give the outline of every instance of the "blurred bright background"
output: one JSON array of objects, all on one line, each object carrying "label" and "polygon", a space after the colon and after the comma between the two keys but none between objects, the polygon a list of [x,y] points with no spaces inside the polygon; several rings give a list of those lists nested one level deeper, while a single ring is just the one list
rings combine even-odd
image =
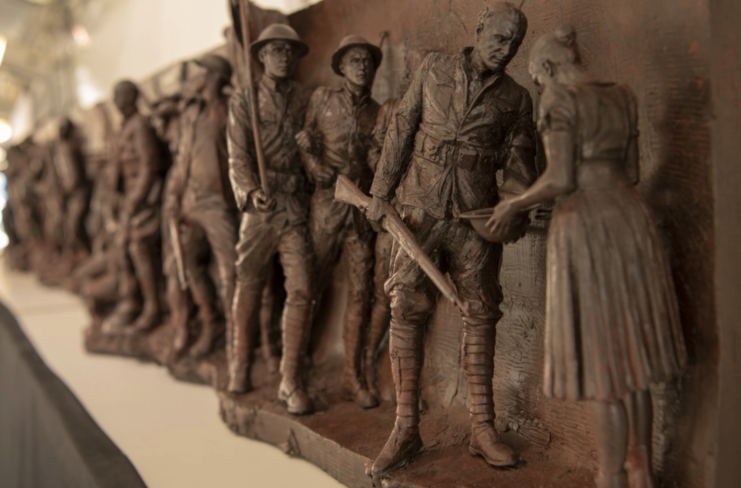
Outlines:
[{"label": "blurred bright background", "polygon": [[[223,30],[230,22],[226,0],[0,0],[0,171],[6,167],[5,152],[9,144],[20,142],[33,132],[35,128],[76,108],[90,108],[102,100],[108,98],[114,84],[122,78],[143,79],[160,69],[182,59],[194,56],[224,43]],[[320,0],[254,0],[256,5],[288,14],[318,2]],[[7,200],[5,176],[0,174],[0,210]],[[7,246],[7,237],[3,232],[0,236],[0,248]]]}]

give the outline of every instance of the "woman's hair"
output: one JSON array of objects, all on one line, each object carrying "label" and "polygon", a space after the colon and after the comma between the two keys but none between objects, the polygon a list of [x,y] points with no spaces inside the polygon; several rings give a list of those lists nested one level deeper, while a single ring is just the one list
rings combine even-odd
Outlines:
[{"label": "woman's hair", "polygon": [[574,27],[570,25],[566,25],[558,28],[555,32],[544,35],[537,40],[531,52],[531,60],[539,65],[547,61],[556,66],[571,64],[580,64],[580,57],[576,40],[577,36]]}]

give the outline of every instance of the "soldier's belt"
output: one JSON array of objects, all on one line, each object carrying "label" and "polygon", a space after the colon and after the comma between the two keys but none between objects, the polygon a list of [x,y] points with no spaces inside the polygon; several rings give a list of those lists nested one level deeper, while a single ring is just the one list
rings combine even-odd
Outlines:
[{"label": "soldier's belt", "polygon": [[414,154],[439,166],[447,166],[451,165],[471,172],[489,172],[498,170],[500,158],[497,149],[477,146],[459,141],[442,141],[420,130],[416,136]]},{"label": "soldier's belt", "polygon": [[296,191],[303,187],[304,179],[302,175],[295,172],[282,172],[269,169],[267,172],[267,178],[270,186],[273,191],[291,193]]}]

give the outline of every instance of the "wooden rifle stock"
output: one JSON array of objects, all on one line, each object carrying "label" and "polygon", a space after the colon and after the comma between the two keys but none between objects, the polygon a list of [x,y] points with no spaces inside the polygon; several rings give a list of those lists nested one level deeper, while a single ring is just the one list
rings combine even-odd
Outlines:
[{"label": "wooden rifle stock", "polygon": [[[413,234],[405,225],[396,211],[390,203],[386,202],[386,214],[380,224],[394,239],[401,247],[420,267],[446,298],[458,307],[465,316],[468,310],[467,304],[459,297],[455,288],[442,272],[438,269],[426,253],[416,241]],[[364,194],[353,182],[343,175],[339,175],[336,183],[335,200],[344,203],[355,206],[361,210],[366,210],[372,201],[371,197]]]}]

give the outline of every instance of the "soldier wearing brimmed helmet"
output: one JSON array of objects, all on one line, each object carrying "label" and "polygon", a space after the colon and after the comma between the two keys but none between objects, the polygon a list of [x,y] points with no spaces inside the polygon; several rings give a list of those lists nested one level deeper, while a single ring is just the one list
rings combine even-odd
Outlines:
[{"label": "soldier wearing brimmed helmet", "polygon": [[[228,175],[226,131],[228,115],[228,98],[222,91],[230,83],[232,68],[227,60],[217,55],[208,55],[194,62],[205,70],[191,81],[195,96],[186,106],[182,114],[180,142],[176,161],[168,179],[165,195],[165,214],[168,219],[174,219],[180,228],[184,267],[190,293],[199,311],[201,329],[198,339],[190,350],[192,357],[201,357],[210,352],[215,338],[217,313],[211,291],[217,288],[224,308],[227,324],[231,323],[231,306],[234,289],[234,272],[236,233],[236,206]],[[188,344],[188,309],[173,291],[177,286],[177,274],[170,269],[168,291],[174,324],[177,330],[173,350],[180,353]],[[210,253],[217,265],[219,279],[215,287],[209,282],[207,264]],[[167,244],[176,245],[168,235]]]},{"label": "soldier wearing brimmed helmet", "polygon": [[[285,277],[286,300],[282,318],[283,352],[281,367],[282,379],[279,389],[279,398],[286,402],[289,413],[304,414],[313,412],[313,405],[304,385],[302,367],[306,362],[313,297],[311,283],[312,255],[307,226],[308,204],[307,181],[295,136],[302,128],[310,93],[303,86],[291,79],[300,59],[308,53],[308,47],[291,27],[281,24],[274,24],[265,29],[250,47],[253,56],[263,64],[265,74],[256,84],[262,148],[264,152],[268,182],[262,182],[259,176],[252,125],[249,93],[245,87],[232,97],[228,132],[230,177],[239,210],[243,211],[236,260],[237,285],[233,303],[233,325],[230,344],[227,349],[229,364],[229,390],[236,393],[250,390],[250,357],[254,347],[253,321],[260,307],[263,288],[269,276],[274,256],[279,255]],[[267,184],[269,196],[261,190],[263,183]]]},{"label": "soldier wearing brimmed helmet", "polygon": [[378,406],[378,397],[369,389],[362,371],[364,345],[372,296],[375,234],[365,218],[357,209],[335,201],[335,179],[338,174],[345,175],[365,191],[369,191],[373,175],[368,163],[368,152],[371,146],[379,105],[370,96],[376,71],[382,60],[382,51],[358,35],[344,38],[332,58],[332,67],[335,73],[345,78],[342,89],[318,88],[313,95],[308,109],[304,133],[299,136],[304,163],[316,185],[311,204],[310,228],[316,256],[317,281],[320,291],[326,287],[340,256],[344,254],[349,266],[348,299],[343,326],[343,338],[345,349],[344,371],[342,384],[345,397],[363,408],[372,408]]}]

